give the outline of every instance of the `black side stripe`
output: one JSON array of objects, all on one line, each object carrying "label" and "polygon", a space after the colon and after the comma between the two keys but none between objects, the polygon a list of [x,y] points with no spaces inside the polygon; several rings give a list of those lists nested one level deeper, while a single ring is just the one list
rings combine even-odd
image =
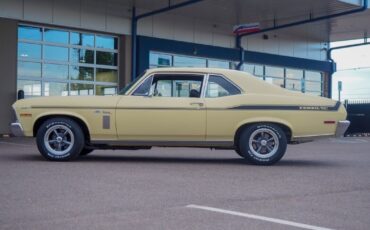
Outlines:
[{"label": "black side stripe", "polygon": [[339,108],[341,104],[342,103],[338,102],[333,106],[303,106],[291,105],[293,106],[287,105],[243,105],[235,107],[230,108],[230,109],[235,110],[295,110],[314,111],[338,111]]}]

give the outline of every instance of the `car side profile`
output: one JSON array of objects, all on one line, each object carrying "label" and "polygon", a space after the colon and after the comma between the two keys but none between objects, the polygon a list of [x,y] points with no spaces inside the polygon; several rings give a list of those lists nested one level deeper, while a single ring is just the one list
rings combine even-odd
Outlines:
[{"label": "car side profile", "polygon": [[317,138],[342,136],[350,124],[346,120],[346,110],[340,102],[328,99],[290,91],[267,83],[247,73],[241,71],[206,68],[162,68],[147,70],[143,75],[127,86],[117,96],[81,96],[59,97],[41,97],[18,100],[13,106],[18,120],[10,125],[14,135],[19,136],[36,137],[37,145],[42,156],[49,160],[59,161],[72,160],[79,156],[88,154],[95,149],[148,149],[154,146],[181,147],[203,147],[219,149],[233,149],[250,163],[261,165],[270,165],[279,161],[285,153],[288,144],[299,143],[313,140]]}]

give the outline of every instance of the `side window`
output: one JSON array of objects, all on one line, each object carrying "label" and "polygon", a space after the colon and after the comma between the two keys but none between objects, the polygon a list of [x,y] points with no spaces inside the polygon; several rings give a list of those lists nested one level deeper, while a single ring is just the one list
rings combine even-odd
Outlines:
[{"label": "side window", "polygon": [[153,96],[162,97],[193,97],[198,98],[201,96],[201,92],[203,80],[203,76],[191,75],[156,75],[153,80],[151,91]]},{"label": "side window", "polygon": [[151,86],[152,81],[153,77],[150,77],[148,78],[134,91],[132,95],[135,96],[148,96],[150,92]]},{"label": "side window", "polygon": [[222,77],[220,76],[211,75],[209,78],[206,93],[206,97],[208,98],[212,98],[228,96],[234,95],[241,94],[241,92],[238,88],[228,81]]}]

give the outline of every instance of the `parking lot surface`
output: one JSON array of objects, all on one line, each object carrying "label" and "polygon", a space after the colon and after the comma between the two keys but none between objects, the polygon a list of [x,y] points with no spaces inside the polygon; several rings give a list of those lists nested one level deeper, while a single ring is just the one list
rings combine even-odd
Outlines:
[{"label": "parking lot surface", "polygon": [[287,153],[280,163],[267,167],[246,164],[234,151],[220,150],[173,148],[156,148],[140,151],[95,151],[89,155],[72,162],[51,162],[44,160],[38,152],[33,139],[1,138],[0,143],[0,229],[190,229],[349,229],[370,229],[370,138],[355,138],[331,139],[298,145],[289,146]]}]

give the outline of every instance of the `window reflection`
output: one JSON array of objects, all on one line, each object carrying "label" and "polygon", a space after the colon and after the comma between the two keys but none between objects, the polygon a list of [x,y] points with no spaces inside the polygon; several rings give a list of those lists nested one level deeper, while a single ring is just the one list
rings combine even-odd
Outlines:
[{"label": "window reflection", "polygon": [[102,65],[109,65],[113,66],[117,65],[117,53],[110,52],[106,52],[98,51],[96,52],[97,64]]},{"label": "window reflection", "polygon": [[96,95],[115,95],[117,92],[117,87],[113,86],[97,85],[96,88]]},{"label": "window reflection", "polygon": [[150,56],[150,65],[152,68],[163,67],[167,67],[172,66],[172,56],[170,55],[165,54],[153,53],[151,51]]},{"label": "window reflection", "polygon": [[67,62],[68,60],[68,48],[63,47],[53,46],[44,45],[44,59],[49,60],[59,61],[63,61]]},{"label": "window reflection", "polygon": [[50,29],[45,28],[44,31],[44,40],[48,42],[58,43],[62,43],[64,44],[68,43],[68,32],[60,30]]},{"label": "window reflection", "polygon": [[117,81],[118,76],[117,74],[117,70],[108,69],[104,69],[98,68],[96,70],[96,81],[105,82],[111,82],[116,83]]},{"label": "window reflection", "polygon": [[75,32],[71,32],[70,39],[71,44],[76,45],[87,46],[94,47],[94,35],[90,34],[86,34]]},{"label": "window reflection", "polygon": [[44,85],[44,90],[43,95],[46,96],[68,96],[68,83],[49,82],[45,82]]},{"label": "window reflection", "polygon": [[214,60],[208,60],[208,67],[211,68],[217,68],[226,69],[230,69],[230,62],[226,61]]},{"label": "window reflection", "polygon": [[83,49],[72,48],[70,52],[70,58],[71,62],[80,63],[86,63],[93,64],[94,62],[94,52],[93,50],[89,50]]},{"label": "window reflection", "polygon": [[206,67],[206,59],[190,57],[182,56],[174,56],[174,66],[177,67]]},{"label": "window reflection", "polygon": [[18,64],[18,77],[30,77],[41,78],[41,63],[19,61]]},{"label": "window reflection", "polygon": [[70,88],[70,94],[71,96],[84,95],[94,95],[94,85],[92,84],[87,84],[71,83]]},{"label": "window reflection", "polygon": [[37,59],[41,59],[41,45],[36,44],[24,43],[20,42],[19,44],[18,42],[18,57],[24,58]]},{"label": "window reflection", "polygon": [[70,79],[73,80],[94,81],[94,68],[90,67],[75,66],[71,66],[70,69]]},{"label": "window reflection", "polygon": [[42,37],[42,29],[37,27],[27,26],[23,25],[18,27],[18,38],[21,39],[33,40],[40,41]]},{"label": "window reflection", "polygon": [[113,37],[100,35],[98,36],[96,36],[96,47],[98,48],[113,49],[117,49],[118,47],[117,40],[118,39]]},{"label": "window reflection", "polygon": [[33,97],[37,96],[41,96],[41,82],[39,81],[20,80],[19,80],[18,79],[17,86],[17,93],[19,90],[23,90],[24,92],[25,98]]},{"label": "window reflection", "polygon": [[44,64],[43,67],[43,77],[46,78],[63,79],[67,80],[68,78],[68,67],[67,65],[51,64]]}]

